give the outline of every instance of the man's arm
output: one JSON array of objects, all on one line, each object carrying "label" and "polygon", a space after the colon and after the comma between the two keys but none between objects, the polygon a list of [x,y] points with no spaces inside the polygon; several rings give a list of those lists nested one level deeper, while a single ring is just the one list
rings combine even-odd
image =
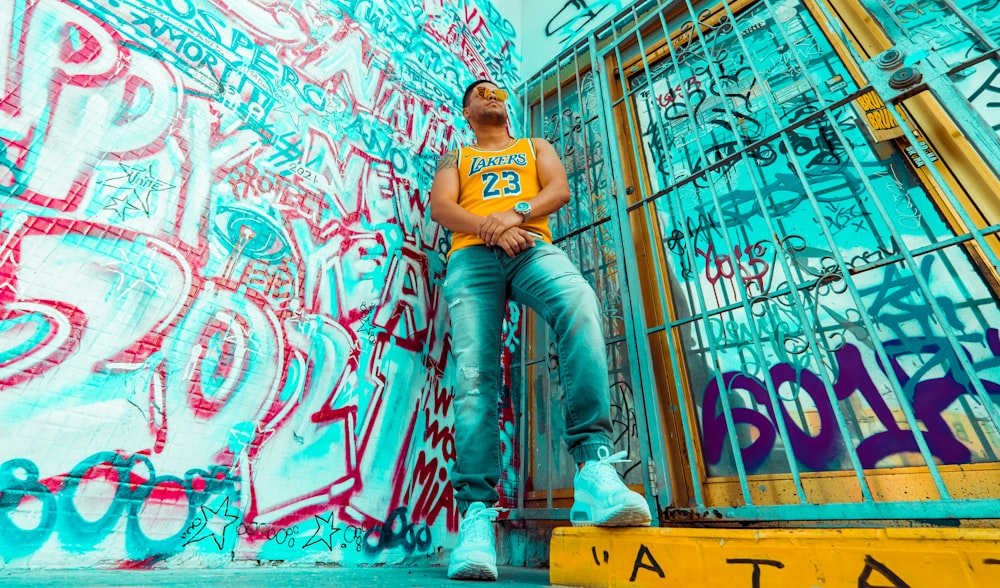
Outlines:
[{"label": "man's arm", "polygon": [[434,221],[454,232],[460,232],[470,234],[476,234],[483,218],[462,208],[458,203],[460,185],[457,158],[457,151],[449,151],[440,157],[432,184],[430,194],[431,216]]},{"label": "man's arm", "polygon": [[489,245],[495,245],[500,236],[512,227],[532,218],[548,216],[569,202],[570,194],[565,168],[552,145],[544,139],[538,138],[533,139],[536,152],[536,164],[538,175],[542,189],[536,196],[528,200],[532,207],[530,218],[526,219],[516,212],[509,210],[488,215],[479,227],[477,235]]},{"label": "man's arm", "polygon": [[[430,199],[432,220],[455,232],[463,232],[469,234],[475,234],[484,217],[467,211],[458,204],[459,188],[459,177],[456,152],[452,151],[444,154],[439,160],[437,169],[431,188]],[[508,255],[512,256],[523,250],[534,246],[534,239],[531,234],[518,227],[499,237],[496,245],[500,246]]]},{"label": "man's arm", "polygon": [[565,168],[553,146],[547,140],[540,138],[533,139],[536,151],[536,164],[542,189],[535,197],[528,201],[532,206],[531,218],[543,217],[552,214],[570,201],[570,193]]}]

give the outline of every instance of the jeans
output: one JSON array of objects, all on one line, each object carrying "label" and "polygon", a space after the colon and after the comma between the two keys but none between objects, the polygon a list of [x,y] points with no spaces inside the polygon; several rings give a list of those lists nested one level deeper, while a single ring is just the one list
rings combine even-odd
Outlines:
[{"label": "jeans", "polygon": [[534,247],[510,258],[501,248],[478,245],[456,250],[449,258],[443,290],[451,322],[453,352],[456,363],[454,401],[456,462],[452,468],[451,479],[460,512],[464,513],[471,502],[494,503],[500,498],[495,488],[501,474],[498,417],[501,350],[501,329],[508,298],[527,305],[542,317],[554,331],[557,340],[561,380],[565,396],[565,443],[577,463],[596,460],[598,448],[612,446],[607,358],[598,300],[593,290],[562,250],[542,241],[536,241]]}]

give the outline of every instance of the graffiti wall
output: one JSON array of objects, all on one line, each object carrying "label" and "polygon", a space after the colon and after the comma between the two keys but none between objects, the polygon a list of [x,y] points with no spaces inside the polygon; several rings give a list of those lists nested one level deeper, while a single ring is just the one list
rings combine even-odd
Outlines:
[{"label": "graffiti wall", "polygon": [[522,18],[518,28],[522,35],[521,46],[524,54],[522,72],[529,77],[548,65],[551,59],[572,46],[588,32],[603,24],[626,8],[636,4],[643,4],[632,0],[536,0],[531,3],[531,18]]},{"label": "graffiti wall", "polygon": [[278,3],[262,0],[6,0],[0,11],[0,284],[0,559],[11,566],[150,566],[160,562],[196,565],[242,559],[331,562],[362,565],[436,553],[453,544],[458,520],[446,474],[454,457],[448,384],[450,339],[439,293],[449,235],[429,219],[427,194],[438,155],[467,138],[461,115],[461,88],[482,75],[512,85],[519,67],[512,26],[488,0],[294,0]]}]

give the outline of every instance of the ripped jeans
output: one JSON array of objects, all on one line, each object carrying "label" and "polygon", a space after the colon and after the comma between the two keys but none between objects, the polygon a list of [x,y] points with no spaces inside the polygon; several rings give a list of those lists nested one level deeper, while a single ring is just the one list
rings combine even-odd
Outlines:
[{"label": "ripped jeans", "polygon": [[535,246],[511,258],[501,248],[482,245],[466,247],[452,253],[447,264],[447,277],[443,288],[451,323],[456,385],[454,394],[456,462],[452,468],[451,479],[460,511],[464,513],[471,502],[484,502],[488,506],[500,499],[495,487],[501,475],[498,406],[500,385],[501,329],[508,298],[527,305],[545,320],[554,331],[558,347],[560,375],[565,397],[565,443],[577,463],[597,459],[598,448],[612,446],[607,358],[598,300],[593,290],[562,250],[542,241],[536,241]]}]

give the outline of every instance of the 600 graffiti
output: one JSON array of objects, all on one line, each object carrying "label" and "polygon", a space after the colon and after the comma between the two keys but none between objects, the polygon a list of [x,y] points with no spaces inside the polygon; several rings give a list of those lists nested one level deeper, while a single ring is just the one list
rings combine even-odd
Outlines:
[{"label": "600 graffiti", "polygon": [[[54,531],[58,530],[60,542],[69,549],[86,550],[94,548],[114,530],[123,514],[128,518],[125,532],[126,548],[132,558],[139,559],[179,552],[183,547],[184,534],[194,523],[200,507],[216,496],[224,496],[235,502],[239,499],[236,479],[222,466],[211,466],[208,470],[190,469],[183,478],[168,475],[158,476],[150,459],[144,455],[126,456],[105,450],[84,459],[71,470],[60,487],[54,490],[40,481],[38,466],[28,458],[10,459],[0,466],[0,556],[8,558],[30,554],[46,542]],[[140,517],[147,503],[183,504],[178,495],[182,493],[187,502],[185,519],[173,535],[159,539],[150,538],[143,530]],[[114,492],[100,517],[86,519],[79,510],[76,499],[81,483],[98,480],[114,484]],[[32,499],[38,502],[40,515],[34,528],[23,528],[19,523],[26,509],[21,504],[31,505]]]}]

